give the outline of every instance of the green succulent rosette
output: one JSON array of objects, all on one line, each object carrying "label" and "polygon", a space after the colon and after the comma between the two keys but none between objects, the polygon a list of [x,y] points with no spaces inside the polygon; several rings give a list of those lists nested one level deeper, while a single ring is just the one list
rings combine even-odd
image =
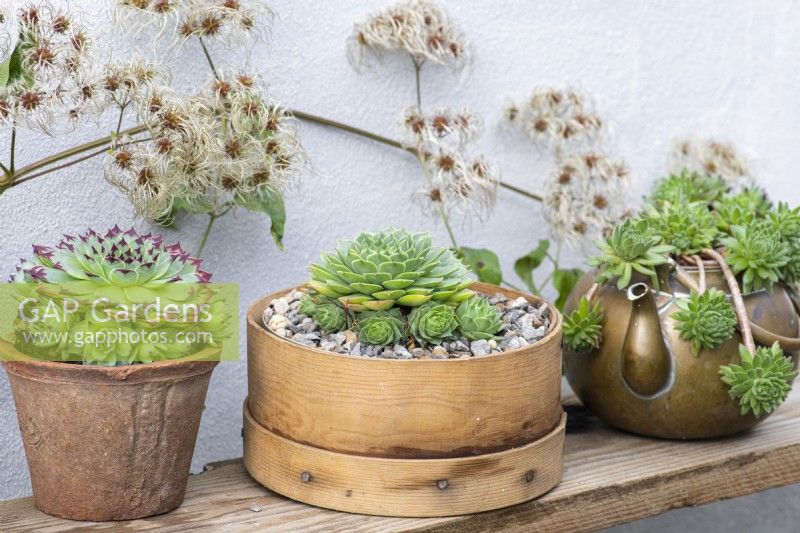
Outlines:
[{"label": "green succulent rosette", "polygon": [[728,188],[722,180],[717,177],[705,176],[685,169],[679,174],[672,174],[665,178],[658,181],[651,196],[651,201],[657,205],[663,202],[667,202],[678,205],[700,201],[706,204],[711,204],[724,196],[727,192]]},{"label": "green succulent rosette", "polygon": [[798,374],[793,369],[792,361],[784,355],[783,351],[776,341],[771,347],[758,347],[755,354],[751,354],[744,345],[740,346],[740,352],[741,364],[732,364],[720,367],[721,380],[730,386],[730,396],[739,399],[742,415],[752,411],[753,415],[758,418],[765,413],[771,413],[785,400],[791,387],[790,382]]},{"label": "green succulent rosette", "polygon": [[503,323],[499,312],[495,306],[490,304],[488,300],[482,297],[476,297],[461,303],[457,308],[455,312],[459,327],[458,332],[470,341],[483,340],[488,340],[496,338],[498,333],[503,326]]},{"label": "green succulent rosette", "polygon": [[718,233],[714,216],[705,202],[695,202],[679,204],[668,202],[663,202],[657,207],[651,206],[647,212],[647,219],[651,227],[651,231],[661,237],[664,243],[673,247],[673,253],[677,255],[693,255],[712,247]]},{"label": "green succulent rosette", "polygon": [[618,289],[622,290],[630,285],[634,271],[647,276],[651,279],[654,288],[658,289],[659,283],[655,267],[668,262],[669,255],[675,249],[670,245],[664,243],[662,237],[656,234],[648,221],[643,219],[627,219],[621,224],[617,225],[606,241],[598,241],[596,244],[602,254],[591,259],[586,263],[598,267],[599,272],[595,280],[599,283],[604,283],[616,277]]},{"label": "green succulent rosette", "polygon": [[[458,322],[454,309],[451,305],[429,302],[413,309],[409,315],[409,325],[412,336],[421,343],[427,343],[436,345],[440,344],[445,340],[453,337],[458,327]],[[467,301],[472,301],[480,298],[473,298]]]},{"label": "green succulent rosette", "polygon": [[737,322],[735,311],[729,302],[725,293],[715,288],[710,288],[701,294],[693,290],[688,298],[682,298],[677,301],[678,311],[672,315],[676,322],[676,329],[680,332],[681,338],[691,342],[694,355],[698,355],[702,348],[712,349],[733,336]]},{"label": "green succulent rosette", "polygon": [[582,297],[577,308],[571,313],[564,316],[563,329],[563,341],[568,348],[576,352],[584,352],[599,347],[602,340],[602,322],[603,316],[601,304],[597,302],[592,306],[587,298]]},{"label": "green succulent rosette", "polygon": [[781,280],[784,269],[790,260],[790,248],[779,232],[766,220],[756,220],[744,226],[732,226],[731,235],[721,240],[726,249],[725,259],[734,273],[742,275],[742,287],[745,294],[764,289],[770,290],[774,284]]},{"label": "green succulent rosette", "polygon": [[353,311],[376,310],[386,310],[396,306],[417,307],[429,301],[435,301],[454,305],[473,296],[473,292],[468,289],[472,282],[467,268],[451,250],[433,246],[431,235],[423,233],[411,233],[402,229],[387,228],[376,233],[362,233],[351,241],[342,241],[334,252],[322,254],[322,261],[311,265],[309,287],[325,296],[337,299]]},{"label": "green succulent rosette", "polygon": [[355,325],[359,341],[365,344],[382,346],[395,344],[406,338],[406,322],[403,320],[402,315],[396,308],[389,311],[368,311],[357,314]]}]

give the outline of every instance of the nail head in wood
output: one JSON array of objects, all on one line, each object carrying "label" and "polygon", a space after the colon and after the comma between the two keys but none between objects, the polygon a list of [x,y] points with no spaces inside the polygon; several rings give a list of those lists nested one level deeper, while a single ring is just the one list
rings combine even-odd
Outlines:
[{"label": "nail head in wood", "polygon": [[437,481],[437,486],[439,490],[444,490],[448,488],[449,484],[447,480],[446,479],[442,479]]},{"label": "nail head in wood", "polygon": [[303,483],[307,483],[311,481],[312,477],[310,473],[306,471],[303,471],[300,476],[301,480]]},{"label": "nail head in wood", "polygon": [[534,480],[535,476],[535,471],[531,470],[530,470],[526,472],[525,477],[526,482],[530,483],[531,482]]}]

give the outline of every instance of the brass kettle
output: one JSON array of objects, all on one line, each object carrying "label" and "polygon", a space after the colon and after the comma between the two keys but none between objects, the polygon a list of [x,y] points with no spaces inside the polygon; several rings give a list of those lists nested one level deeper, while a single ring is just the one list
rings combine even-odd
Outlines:
[{"label": "brass kettle", "polygon": [[[714,349],[703,349],[696,357],[692,352],[691,343],[680,338],[672,314],[677,311],[677,301],[688,296],[689,290],[677,281],[670,271],[662,268],[660,290],[656,291],[646,277],[636,278],[624,292],[611,283],[600,287],[596,296],[603,305],[603,341],[597,350],[577,353],[564,347],[564,367],[567,380],[584,405],[610,425],[632,432],[655,437],[685,439],[718,437],[738,433],[753,427],[767,416],[757,418],[751,413],[741,415],[738,400],[731,398],[719,375],[720,366],[740,361],[738,347],[742,340],[738,333]],[[745,296],[745,303],[757,343],[770,346],[776,339],[793,359],[796,369],[800,350],[800,328],[793,290],[777,284],[771,292],[762,291]],[[566,303],[565,312],[571,312],[593,283],[594,273],[589,273],[579,281]],[[716,264],[706,263],[706,285],[729,293],[723,274]],[[697,278],[697,267],[684,268],[690,276]]]}]

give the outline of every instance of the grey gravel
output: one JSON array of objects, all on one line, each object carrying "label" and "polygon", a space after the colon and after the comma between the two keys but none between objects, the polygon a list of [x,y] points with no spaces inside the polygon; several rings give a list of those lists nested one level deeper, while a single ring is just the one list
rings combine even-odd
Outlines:
[{"label": "grey gravel", "polygon": [[470,344],[470,348],[473,355],[478,356],[488,355],[491,351],[491,347],[488,341],[482,339],[474,341]]},{"label": "grey gravel", "polygon": [[534,344],[546,335],[550,325],[548,309],[545,303],[535,307],[522,297],[511,300],[499,294],[488,297],[489,302],[497,307],[501,315],[503,326],[498,334],[500,339],[480,340],[470,342],[464,337],[449,339],[438,346],[421,346],[412,338],[407,343],[384,347],[365,345],[358,341],[356,331],[348,330],[333,334],[323,334],[313,320],[297,311],[303,291],[293,291],[286,296],[273,300],[263,313],[263,321],[275,334],[300,344],[336,353],[391,359],[433,359],[466,358],[496,354]]}]

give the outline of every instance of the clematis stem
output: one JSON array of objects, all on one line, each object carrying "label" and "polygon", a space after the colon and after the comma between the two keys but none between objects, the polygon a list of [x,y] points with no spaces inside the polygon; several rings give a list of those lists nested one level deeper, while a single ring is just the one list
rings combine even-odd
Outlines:
[{"label": "clematis stem", "polygon": [[741,333],[746,347],[752,355],[756,350],[749,319],[744,303],[742,294],[735,276],[723,256],[716,251],[709,248],[702,252],[716,261],[719,265],[728,284],[732,299],[734,308],[736,312]]},{"label": "clematis stem", "polygon": [[[301,120],[337,129],[378,142],[391,147],[403,150],[417,157],[417,150],[414,148],[398,141],[357,127],[320,116],[308,113],[295,109],[289,109],[290,114]],[[539,203],[543,202],[543,196],[523,189],[508,183],[501,180],[498,184],[500,187]]]}]

